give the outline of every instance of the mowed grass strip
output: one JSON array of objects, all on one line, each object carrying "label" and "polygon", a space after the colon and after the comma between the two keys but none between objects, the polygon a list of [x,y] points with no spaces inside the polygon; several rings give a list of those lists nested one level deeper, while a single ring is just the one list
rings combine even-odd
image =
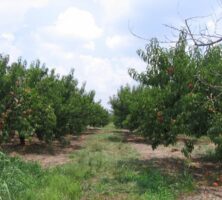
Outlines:
[{"label": "mowed grass strip", "polygon": [[[71,154],[72,162],[66,164],[61,166],[46,170],[41,169],[38,165],[30,163],[25,163],[16,159],[8,159],[8,166],[13,166],[17,162],[16,168],[19,173],[15,173],[13,169],[3,172],[0,177],[1,184],[0,189],[0,197],[4,200],[64,200],[75,200],[80,199],[84,200],[127,199],[131,200],[146,199],[150,200],[161,199],[176,199],[182,193],[191,192],[194,187],[193,178],[186,172],[179,174],[165,174],[159,169],[149,166],[141,164],[138,153],[128,144],[122,142],[122,135],[119,133],[104,133],[106,131],[101,131],[102,133],[88,136],[82,149],[76,151]],[[5,165],[5,169],[8,167]]]}]

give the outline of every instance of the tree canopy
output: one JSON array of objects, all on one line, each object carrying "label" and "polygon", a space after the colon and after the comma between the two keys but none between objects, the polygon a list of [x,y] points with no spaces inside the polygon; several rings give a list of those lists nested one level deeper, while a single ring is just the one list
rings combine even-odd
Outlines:
[{"label": "tree canopy", "polygon": [[[139,73],[134,69],[129,69],[129,75],[139,83],[139,87],[130,88],[129,86],[121,87],[116,96],[113,96],[110,101],[113,111],[116,126],[128,128],[150,139],[154,148],[161,144],[167,145],[176,143],[177,134],[183,134],[194,137],[199,137],[205,135],[209,136],[217,146],[217,150],[222,156],[222,108],[222,94],[221,96],[222,88],[221,80],[222,74],[222,49],[221,45],[211,46],[204,50],[199,47],[189,47],[186,33],[181,32],[179,39],[174,47],[165,48],[160,45],[157,39],[152,39],[146,46],[145,50],[138,50],[138,54],[143,61],[147,63],[146,71]],[[189,154],[193,148],[193,141],[191,140],[186,142],[185,154]]]},{"label": "tree canopy", "polygon": [[42,140],[49,141],[54,138],[58,138],[67,134],[78,134],[84,130],[88,125],[99,126],[103,126],[107,124],[109,120],[109,112],[101,106],[100,102],[95,102],[95,92],[91,91],[87,92],[84,85],[81,87],[78,86],[78,82],[74,75],[74,69],[68,75],[60,76],[54,70],[50,70],[38,60],[27,66],[27,62],[21,59],[9,65],[9,57],[0,55],[0,142],[6,141],[11,138],[16,134],[18,134],[22,144],[24,144],[26,138],[29,138],[35,135]]}]

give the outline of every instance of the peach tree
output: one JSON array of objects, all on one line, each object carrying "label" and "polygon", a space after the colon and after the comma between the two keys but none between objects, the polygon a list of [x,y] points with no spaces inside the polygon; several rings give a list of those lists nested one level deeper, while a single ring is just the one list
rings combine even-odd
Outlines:
[{"label": "peach tree", "polygon": [[88,125],[105,125],[109,116],[107,111],[102,107],[100,103],[95,101],[95,92],[93,91],[86,92],[84,84],[82,87],[78,87],[78,82],[74,77],[74,69],[67,75],[61,76],[55,73],[55,70],[50,70],[43,65],[38,60],[32,63],[28,67],[26,62],[21,59],[9,65],[9,56],[0,56],[0,141],[3,142],[12,138],[16,135],[18,135],[21,144],[25,144],[26,139],[36,136],[41,140],[49,142],[56,138],[59,138],[67,134],[78,134],[87,128]]},{"label": "peach tree", "polygon": [[[161,47],[157,39],[151,40],[144,50],[138,50],[138,54],[147,65],[146,70],[140,74],[134,69],[129,69],[130,76],[139,83],[139,87],[133,90],[129,88],[121,89],[116,96],[110,100],[113,109],[114,117],[119,120],[119,124],[124,123],[127,127],[148,138],[152,143],[153,149],[162,144],[166,145],[175,144],[178,134],[183,134],[194,137],[199,137],[203,135],[208,135],[217,146],[217,151],[220,152],[222,142],[221,137],[221,95],[222,55],[220,46],[211,47],[204,49],[190,47],[187,43],[186,35],[182,32],[175,46],[167,48]],[[193,140],[186,141],[186,147],[183,152],[187,155],[193,150]]]}]

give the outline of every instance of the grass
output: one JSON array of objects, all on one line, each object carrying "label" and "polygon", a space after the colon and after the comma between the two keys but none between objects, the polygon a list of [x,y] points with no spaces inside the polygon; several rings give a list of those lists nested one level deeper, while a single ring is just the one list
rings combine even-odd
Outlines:
[{"label": "grass", "polygon": [[116,128],[113,122],[110,123],[104,127],[103,128],[104,131],[113,131],[120,130]]},{"label": "grass", "polygon": [[[165,174],[159,169],[154,168],[152,165],[148,166],[141,163],[139,159],[139,155],[131,148],[129,144],[122,143],[122,134],[106,133],[88,136],[83,148],[71,154],[72,162],[52,169],[42,169],[39,165],[31,163],[25,163],[17,159],[12,159],[2,154],[1,161],[1,172],[0,179],[1,183],[0,188],[0,199],[5,200],[73,200],[81,199],[86,200],[118,199],[158,200],[162,199],[167,200],[176,199],[182,193],[189,192],[193,190],[194,183],[192,177],[185,171],[181,174]],[[110,138],[116,138],[114,143]]]},{"label": "grass", "polygon": [[5,199],[17,199],[17,195],[20,194],[22,195],[27,189],[35,186],[35,182],[32,181],[39,178],[37,177],[44,175],[44,173],[39,165],[34,163],[27,163],[22,161],[17,158],[10,158],[5,155],[6,154],[0,153],[0,199],[4,200]]}]

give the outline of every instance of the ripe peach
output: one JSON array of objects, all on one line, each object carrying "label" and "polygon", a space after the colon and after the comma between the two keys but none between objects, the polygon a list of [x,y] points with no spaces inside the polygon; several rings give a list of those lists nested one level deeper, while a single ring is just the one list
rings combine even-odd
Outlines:
[{"label": "ripe peach", "polygon": [[190,83],[192,82],[188,83],[188,87],[189,89],[193,89],[193,87],[194,87],[192,83]]},{"label": "ripe peach", "polygon": [[174,68],[172,67],[168,67],[167,70],[168,75],[172,76],[174,73]]},{"label": "ripe peach", "polygon": [[215,181],[213,184],[214,187],[218,187],[219,186],[218,182]]}]

